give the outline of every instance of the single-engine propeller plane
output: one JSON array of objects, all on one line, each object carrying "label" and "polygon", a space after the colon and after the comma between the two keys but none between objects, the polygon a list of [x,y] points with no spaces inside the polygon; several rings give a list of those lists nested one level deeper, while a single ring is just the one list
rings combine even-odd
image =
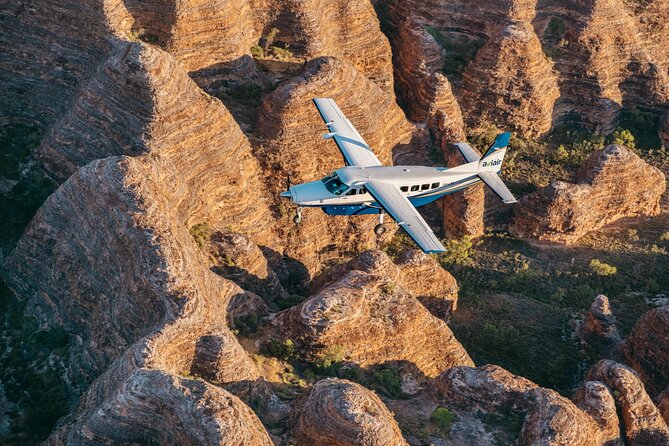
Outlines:
[{"label": "single-engine propeller plane", "polygon": [[302,207],[321,207],[326,214],[346,216],[368,214],[379,214],[379,222],[373,230],[379,235],[386,231],[383,221],[386,212],[400,225],[424,252],[444,252],[445,248],[416,209],[443,196],[469,187],[481,181],[487,185],[506,203],[515,203],[516,199],[498,176],[510,138],[510,133],[501,133],[482,158],[466,141],[456,144],[467,163],[453,168],[417,166],[384,166],[331,98],[315,98],[314,102],[329,131],[323,137],[334,141],[344,157],[345,167],[336,170],[320,180],[291,186],[280,197],[291,199],[298,207],[294,219],[295,224],[302,221]]}]

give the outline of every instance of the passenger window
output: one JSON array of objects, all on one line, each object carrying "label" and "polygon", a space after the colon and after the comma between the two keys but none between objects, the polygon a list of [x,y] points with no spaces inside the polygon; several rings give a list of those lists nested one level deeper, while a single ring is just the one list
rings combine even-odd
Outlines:
[{"label": "passenger window", "polygon": [[403,186],[399,188],[401,189],[400,190],[403,192],[408,192],[409,188],[408,186]]},{"label": "passenger window", "polygon": [[427,190],[431,187],[430,186],[429,184],[425,184],[421,186],[421,190]]},{"label": "passenger window", "polygon": [[357,191],[357,189],[353,188],[346,194],[347,196],[356,195]]},{"label": "passenger window", "polygon": [[366,194],[367,192],[366,188],[363,186],[362,188],[361,186],[360,193],[361,194]]},{"label": "passenger window", "polygon": [[417,191],[419,190],[419,186],[417,185],[413,185],[415,186],[411,186],[411,190],[412,192]]},{"label": "passenger window", "polygon": [[438,188],[440,185],[440,183],[436,182],[438,183],[432,183],[431,188]]}]

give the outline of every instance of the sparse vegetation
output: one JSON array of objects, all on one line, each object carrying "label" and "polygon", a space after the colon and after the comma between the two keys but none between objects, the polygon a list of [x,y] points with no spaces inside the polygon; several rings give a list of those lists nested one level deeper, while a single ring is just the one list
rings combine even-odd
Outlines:
[{"label": "sparse vegetation", "polygon": [[253,313],[245,315],[236,318],[233,322],[231,328],[238,334],[242,336],[249,336],[257,332],[260,325],[260,319],[257,314]]},{"label": "sparse vegetation", "polygon": [[189,231],[190,234],[193,238],[200,249],[204,249],[205,245],[209,240],[213,232],[212,228],[210,227],[208,223],[204,222],[205,223],[199,223],[192,226]]},{"label": "sparse vegetation", "polygon": [[613,143],[618,145],[622,145],[632,149],[636,147],[634,135],[628,130],[620,128],[615,130],[613,137]]},{"label": "sparse vegetation", "polygon": [[616,267],[603,262],[598,259],[592,259],[589,265],[590,270],[597,275],[602,276],[611,276],[617,274],[617,269]]},{"label": "sparse vegetation", "polygon": [[444,244],[447,251],[438,255],[438,260],[447,266],[455,264],[458,265],[464,265],[468,263],[469,255],[471,249],[473,245],[472,240],[470,236],[465,236],[460,239],[452,239],[446,240]]},{"label": "sparse vegetation", "polygon": [[452,425],[455,420],[455,415],[448,409],[444,407],[437,407],[433,412],[430,417],[430,421],[435,424],[437,428],[443,436],[448,436]]},{"label": "sparse vegetation", "polygon": [[425,30],[430,34],[445,51],[446,55],[442,71],[446,75],[455,79],[458,79],[469,62],[473,60],[485,43],[485,40],[477,36],[466,34],[459,32],[444,32],[432,26],[425,26]]},{"label": "sparse vegetation", "polygon": [[283,360],[293,360],[298,358],[298,353],[297,348],[295,344],[291,339],[282,340],[273,339],[266,344],[265,349],[269,355]]}]

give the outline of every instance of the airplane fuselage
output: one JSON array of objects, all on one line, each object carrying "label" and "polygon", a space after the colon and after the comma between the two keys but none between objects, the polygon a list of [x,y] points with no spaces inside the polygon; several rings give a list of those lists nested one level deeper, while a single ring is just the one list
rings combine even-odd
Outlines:
[{"label": "airplane fuselage", "polygon": [[461,190],[481,181],[477,174],[478,163],[474,162],[451,168],[416,166],[402,166],[344,167],[336,170],[323,179],[293,186],[283,196],[290,199],[300,207],[320,207],[329,215],[346,215],[377,214],[383,209],[366,190],[365,183],[372,180],[396,185],[415,207],[427,204],[447,194]]}]

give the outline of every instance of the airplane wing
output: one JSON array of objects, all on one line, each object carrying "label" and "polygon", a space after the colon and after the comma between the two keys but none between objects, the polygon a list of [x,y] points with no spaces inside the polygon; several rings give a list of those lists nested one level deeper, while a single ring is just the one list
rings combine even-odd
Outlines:
[{"label": "airplane wing", "polygon": [[397,186],[387,183],[376,181],[370,181],[364,184],[367,190],[383,208],[409,235],[418,245],[424,252],[443,252],[447,251],[422,217],[404,194],[399,189]]},{"label": "airplane wing", "polygon": [[363,167],[378,166],[382,164],[351,123],[345,116],[332,98],[315,98],[313,101],[330,132],[323,136],[328,139],[333,139],[344,157],[347,165]]},{"label": "airplane wing", "polygon": [[490,187],[502,200],[504,203],[508,204],[517,203],[517,201],[506,185],[502,181],[498,174],[492,171],[486,171],[482,172],[479,172],[478,175],[484,183]]}]

